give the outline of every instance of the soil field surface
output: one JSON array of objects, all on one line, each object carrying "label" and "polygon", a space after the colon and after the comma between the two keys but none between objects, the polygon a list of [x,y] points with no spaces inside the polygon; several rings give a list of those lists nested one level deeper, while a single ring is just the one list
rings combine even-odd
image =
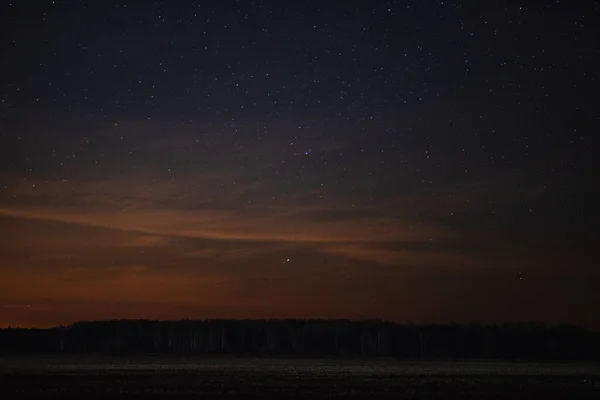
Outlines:
[{"label": "soil field surface", "polygon": [[0,399],[27,398],[111,399],[115,398],[248,399],[270,398],[325,399],[334,398],[413,399],[600,399],[600,364],[481,362],[450,361],[444,362],[412,362],[388,360],[359,361],[355,360],[316,360],[229,358],[107,357],[39,357],[0,357]]}]

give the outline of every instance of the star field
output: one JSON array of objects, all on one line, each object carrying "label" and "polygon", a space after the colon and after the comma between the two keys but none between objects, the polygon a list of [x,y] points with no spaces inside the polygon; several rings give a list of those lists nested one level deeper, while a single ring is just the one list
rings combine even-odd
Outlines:
[{"label": "star field", "polygon": [[425,322],[498,322],[531,320],[599,326],[592,304],[597,303],[600,277],[590,254],[596,210],[592,175],[598,116],[600,8],[597,2],[407,1],[283,2],[270,1],[132,2],[47,1],[2,3],[0,16],[0,325],[45,326],[97,318],[234,318],[275,317],[372,318]]}]

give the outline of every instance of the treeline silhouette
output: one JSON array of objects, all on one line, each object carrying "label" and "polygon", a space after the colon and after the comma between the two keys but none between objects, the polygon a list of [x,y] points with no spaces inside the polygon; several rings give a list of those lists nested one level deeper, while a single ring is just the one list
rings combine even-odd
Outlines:
[{"label": "treeline silhouette", "polygon": [[281,356],[312,357],[390,357],[401,359],[483,359],[600,360],[600,333],[587,331],[575,326],[546,327],[536,323],[522,324],[488,325],[473,324],[423,325],[399,324],[375,320],[361,321],[339,320],[219,320],[191,321],[115,320],[77,323],[50,329],[28,329],[16,328],[0,329],[0,354],[28,354],[71,353],[118,355],[147,354]]}]

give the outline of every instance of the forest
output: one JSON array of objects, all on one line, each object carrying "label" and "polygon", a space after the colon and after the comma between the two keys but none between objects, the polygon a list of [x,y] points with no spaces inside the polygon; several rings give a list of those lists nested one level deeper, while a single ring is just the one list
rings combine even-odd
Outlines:
[{"label": "forest", "polygon": [[186,320],[180,321],[118,320],[79,322],[66,326],[46,329],[0,328],[0,354],[51,354],[56,353],[77,354],[132,355],[138,354],[209,355],[366,358],[381,357],[403,359],[476,359],[600,361],[600,334],[575,326],[562,326],[548,327],[535,323],[495,325],[468,324],[423,325],[401,324],[376,320],[361,321],[345,320]]}]

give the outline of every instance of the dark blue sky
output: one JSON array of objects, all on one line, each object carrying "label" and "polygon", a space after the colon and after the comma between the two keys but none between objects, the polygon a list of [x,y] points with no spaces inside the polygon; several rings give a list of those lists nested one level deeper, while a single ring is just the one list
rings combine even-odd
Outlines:
[{"label": "dark blue sky", "polygon": [[397,1],[267,1],[135,2],[48,1],[3,3],[0,13],[0,230],[0,305],[4,310],[0,325],[51,325],[81,319],[124,317],[176,318],[294,316],[380,318],[429,322],[466,321],[500,322],[530,320],[599,326],[594,310],[600,276],[591,255],[596,207],[592,199],[595,135],[600,126],[597,95],[600,64],[598,2],[506,2]]}]

